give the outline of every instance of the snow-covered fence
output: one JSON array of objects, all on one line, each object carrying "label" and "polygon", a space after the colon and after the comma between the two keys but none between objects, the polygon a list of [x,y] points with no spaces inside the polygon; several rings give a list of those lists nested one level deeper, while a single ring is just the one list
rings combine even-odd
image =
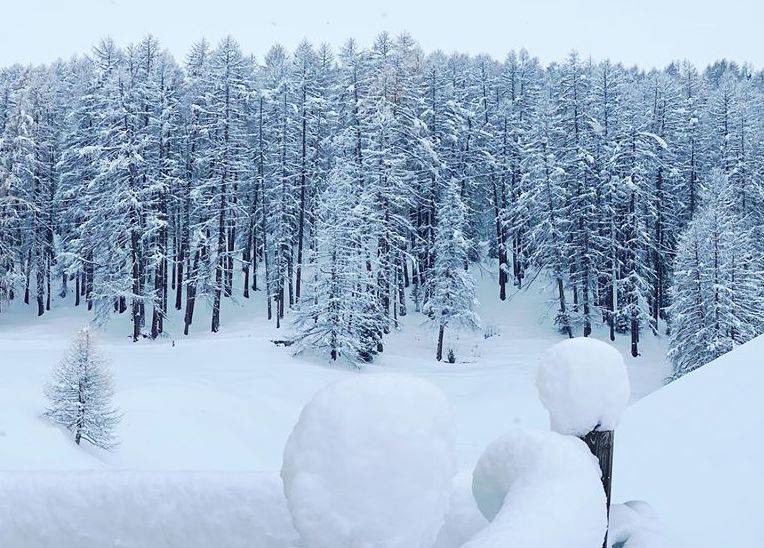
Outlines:
[{"label": "snow-covered fence", "polygon": [[[576,436],[583,440],[597,459],[601,470],[601,478],[606,498],[606,507],[609,516],[611,492],[614,430],[630,399],[630,386],[626,365],[620,352],[606,343],[590,338],[575,338],[556,344],[545,355],[538,370],[537,383],[540,398],[549,412],[552,429],[558,433]],[[607,548],[607,531],[602,546]]]}]

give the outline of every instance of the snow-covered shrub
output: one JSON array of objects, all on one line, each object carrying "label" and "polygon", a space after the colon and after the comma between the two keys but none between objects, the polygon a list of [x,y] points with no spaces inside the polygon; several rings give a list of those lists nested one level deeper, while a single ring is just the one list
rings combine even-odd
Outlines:
[{"label": "snow-covered shrub", "polygon": [[473,493],[479,509],[491,524],[473,537],[463,548],[503,548],[510,547],[557,548],[595,548],[601,546],[605,533],[607,521],[605,496],[600,479],[600,472],[597,462],[585,444],[577,438],[539,430],[517,429],[508,433],[491,444],[479,459],[473,473]]},{"label": "snow-covered shrub", "polygon": [[581,436],[595,430],[613,430],[630,399],[630,386],[627,370],[622,356],[618,350],[606,343],[595,339],[581,337],[563,341],[550,348],[544,356],[538,369],[536,381],[541,401],[549,412],[552,430],[562,434]]},{"label": "snow-covered shrub", "polygon": [[487,323],[484,328],[483,335],[484,339],[487,339],[499,336],[501,335],[501,330],[499,326],[494,323]]},{"label": "snow-covered shrub", "polygon": [[53,372],[53,380],[45,387],[45,393],[50,403],[43,415],[50,420],[65,427],[72,433],[75,443],[79,444],[83,439],[102,449],[112,449],[118,442],[114,434],[114,430],[120,418],[119,413],[112,403],[113,392],[111,375],[106,362],[97,351],[90,330],[85,328],[78,332],[66,355]]},{"label": "snow-covered shrub", "polygon": [[313,548],[429,548],[433,544],[449,505],[450,483],[455,472],[455,428],[450,406],[441,391],[425,381],[398,375],[361,375],[326,386],[304,408],[285,448],[282,473],[286,498],[296,528],[305,544]]}]

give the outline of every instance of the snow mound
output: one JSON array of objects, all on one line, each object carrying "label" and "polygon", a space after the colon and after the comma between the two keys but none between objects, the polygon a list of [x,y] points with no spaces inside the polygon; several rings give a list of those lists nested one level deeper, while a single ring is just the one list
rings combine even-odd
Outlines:
[{"label": "snow mound", "polygon": [[614,430],[630,399],[630,388],[627,370],[623,357],[618,350],[606,343],[592,338],[581,337],[566,340],[555,345],[546,352],[538,369],[536,381],[541,401],[549,412],[552,430],[562,434],[581,436],[595,430]]},{"label": "snow mound", "polygon": [[760,336],[660,389],[629,407],[625,412],[617,433],[614,446],[613,498],[617,500],[643,499],[649,502],[664,523],[671,547],[698,548],[716,548],[728,546],[743,548],[761,547],[764,536],[764,522],[761,518],[761,510],[764,506],[764,434],[764,336]]},{"label": "snow mound", "polygon": [[457,474],[452,482],[449,509],[442,527],[432,548],[459,548],[476,533],[486,527],[488,523],[478,508],[472,493],[472,477],[468,470]]},{"label": "snow mound", "polygon": [[492,523],[465,544],[463,548],[503,548],[509,546],[541,548],[593,548],[602,544],[607,524],[605,495],[601,483],[599,466],[586,445],[579,439],[547,431],[516,429],[503,436],[490,445],[477,462],[473,475],[473,493],[479,509]]},{"label": "snow mound", "polygon": [[667,548],[668,544],[666,540],[662,525],[652,508],[646,503],[642,501],[630,501],[625,503],[612,505],[610,509],[610,520],[608,532],[608,546],[612,547],[635,548]]},{"label": "snow mound", "polygon": [[450,485],[455,472],[455,428],[451,409],[442,391],[424,381],[403,375],[357,375],[324,387],[304,408],[285,448],[282,471],[284,490],[294,524],[304,543],[312,548],[426,548],[433,544],[448,509]]},{"label": "snow mound", "polygon": [[188,473],[100,472],[28,472],[0,473],[0,546],[7,548],[99,548],[109,547],[132,548],[209,548],[215,546],[223,548],[288,548],[297,538],[281,490],[281,482],[276,474],[244,473]]}]

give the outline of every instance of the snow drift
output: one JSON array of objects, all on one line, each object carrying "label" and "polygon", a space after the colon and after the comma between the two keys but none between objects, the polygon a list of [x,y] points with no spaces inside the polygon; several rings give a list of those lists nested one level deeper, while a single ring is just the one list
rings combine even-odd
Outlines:
[{"label": "snow drift", "polygon": [[616,432],[613,481],[613,500],[641,499],[648,501],[668,530],[672,546],[691,548],[718,548],[724,546],[751,548],[762,546],[764,531],[761,510],[764,506],[764,398],[764,336],[761,336],[642,399],[627,410]]}]

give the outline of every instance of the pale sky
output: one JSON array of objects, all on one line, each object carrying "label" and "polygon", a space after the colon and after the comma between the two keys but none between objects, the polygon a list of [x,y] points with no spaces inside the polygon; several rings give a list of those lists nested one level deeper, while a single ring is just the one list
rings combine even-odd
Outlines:
[{"label": "pale sky", "polygon": [[524,47],[545,62],[562,59],[572,48],[584,55],[644,66],[663,66],[674,59],[688,59],[699,65],[724,57],[764,68],[764,0],[426,0],[302,0],[0,0],[0,64],[49,62],[57,58],[88,51],[102,36],[111,35],[122,45],[138,39],[151,32],[181,61],[191,44],[202,36],[214,43],[223,36],[231,33],[248,53],[261,57],[275,41],[291,48],[305,37],[316,43],[326,41],[336,46],[352,36],[366,46],[382,29],[394,33],[406,30],[428,51],[436,50],[487,53],[502,60],[509,49]]}]

